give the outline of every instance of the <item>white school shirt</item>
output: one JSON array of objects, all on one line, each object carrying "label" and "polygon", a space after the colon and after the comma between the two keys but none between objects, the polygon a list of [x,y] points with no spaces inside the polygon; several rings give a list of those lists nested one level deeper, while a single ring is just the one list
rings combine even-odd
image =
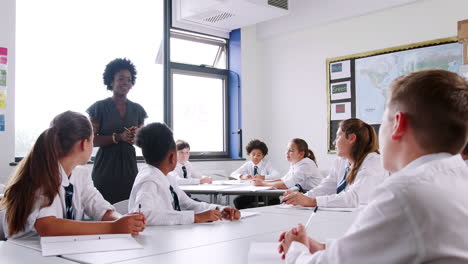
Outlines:
[{"label": "white school shirt", "polygon": [[308,158],[304,158],[293,165],[292,163],[289,170],[286,175],[281,178],[283,182],[288,188],[292,188],[299,183],[304,190],[311,190],[320,183],[323,178],[314,161]]},{"label": "white school shirt", "polygon": [[[345,170],[350,164],[346,159],[342,158],[337,159],[329,174],[317,187],[306,193],[307,196],[316,198],[318,207],[357,207],[368,203],[371,194],[379,184],[381,184],[386,177],[387,173],[383,168],[381,163],[380,156],[378,153],[373,152],[368,154],[365,158],[360,167],[353,183],[346,186],[345,189],[338,194],[336,192],[338,187],[344,176]],[[352,168],[350,166],[348,173],[349,174]]]},{"label": "white school shirt", "polygon": [[[194,168],[192,164],[188,161],[185,164],[185,165],[178,162],[175,169],[171,172],[169,173],[171,174],[175,177],[177,177],[177,183],[180,185],[193,185],[200,184],[200,179],[201,179],[203,175],[195,169]],[[183,173],[182,166],[185,166],[187,171],[187,178],[184,178]]]},{"label": "white school shirt", "polygon": [[[37,219],[52,216],[58,218],[66,218],[65,192],[64,187],[67,187],[71,182],[73,185],[73,194],[72,203],[75,220],[79,221],[83,220],[85,214],[93,220],[97,221],[101,221],[105,213],[109,210],[115,210],[111,204],[105,200],[99,191],[94,186],[88,169],[83,166],[77,166],[72,172],[69,179],[62,166],[59,163],[59,168],[61,176],[61,185],[59,189],[59,194],[55,196],[54,200],[50,206],[41,208],[41,206],[45,200],[44,195],[36,195],[36,201],[26,222],[24,231],[8,238],[20,238],[38,235],[34,225]],[[5,233],[8,234],[6,220],[4,222]]]},{"label": "white school shirt", "polygon": [[[209,210],[213,210],[217,208],[221,209],[225,207],[218,205],[195,201],[186,195],[179,187],[175,176],[170,175],[166,176],[157,168],[146,163],[139,171],[137,175],[130,195],[129,204],[129,212],[137,212],[141,203],[141,210],[147,218],[147,225],[165,225],[188,224],[194,223],[194,215]],[[174,201],[169,187],[172,186],[178,197],[181,211],[175,210],[173,206]]]},{"label": "white school shirt", "polygon": [[376,189],[370,202],[358,216],[355,221],[343,237],[334,241],[324,250],[311,254],[303,244],[293,241],[286,257],[286,263],[403,263],[468,263],[468,196],[465,192],[468,188],[468,168],[459,155],[452,156],[447,153],[438,153],[420,157],[413,161],[400,171],[391,175]]},{"label": "white school shirt", "polygon": [[275,180],[280,178],[280,176],[279,172],[275,170],[272,166],[270,161],[265,159],[263,159],[256,165],[251,161],[249,161],[243,164],[243,165],[233,172],[232,172],[230,176],[239,180],[241,175],[249,175],[254,176],[254,166],[258,167],[257,171],[259,175],[264,175],[266,180]]}]

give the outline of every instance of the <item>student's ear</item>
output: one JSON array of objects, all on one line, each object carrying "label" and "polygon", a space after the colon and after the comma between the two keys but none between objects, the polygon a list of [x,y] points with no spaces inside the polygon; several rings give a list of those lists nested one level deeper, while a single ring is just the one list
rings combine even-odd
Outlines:
[{"label": "student's ear", "polygon": [[79,141],[79,147],[80,151],[84,151],[86,148],[86,143],[87,139],[83,139]]},{"label": "student's ear", "polygon": [[168,154],[168,160],[172,166],[172,164],[177,164],[177,153],[174,149],[174,151],[170,151]]},{"label": "student's ear", "polygon": [[391,138],[394,140],[400,140],[406,133],[408,129],[408,117],[405,113],[401,112],[397,112],[394,117],[394,121],[392,131]]},{"label": "student's ear", "polygon": [[354,144],[356,142],[356,138],[357,138],[356,134],[352,133],[348,135],[347,138],[349,142],[349,143]]}]

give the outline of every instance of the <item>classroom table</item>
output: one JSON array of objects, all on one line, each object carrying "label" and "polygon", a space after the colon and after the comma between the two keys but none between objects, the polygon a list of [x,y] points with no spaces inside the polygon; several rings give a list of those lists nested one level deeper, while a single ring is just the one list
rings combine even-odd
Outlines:
[{"label": "classroom table", "polygon": [[258,207],[259,197],[265,197],[265,205],[268,205],[268,197],[273,196],[277,197],[282,195],[286,190],[270,188],[261,186],[257,187],[252,185],[247,181],[242,184],[220,184],[227,182],[239,182],[235,180],[233,181],[214,181],[213,184],[187,185],[180,185],[179,187],[188,194],[200,194],[209,195],[210,199],[210,203],[218,203],[220,194],[226,197],[226,205],[230,205],[230,196],[235,195],[247,195],[255,197],[255,203]]},{"label": "classroom table", "polygon": [[41,251],[39,251],[22,246],[13,243],[9,243],[4,241],[0,241],[0,263],[11,264],[22,264],[26,263],[45,264],[69,264],[74,262],[58,257],[42,257]]},{"label": "classroom table", "polygon": [[[141,234],[134,238],[144,247],[143,249],[92,253],[68,255],[63,255],[62,258],[81,263],[112,263],[116,262],[141,263],[186,263],[189,259],[191,263],[216,263],[201,256],[209,252],[216,257],[218,263],[246,263],[249,246],[251,242],[265,241],[272,242],[277,241],[279,234],[284,231],[288,230],[298,223],[305,223],[311,214],[311,210],[287,209],[279,209],[274,206],[269,206],[244,210],[240,212],[258,212],[260,214],[232,222],[228,221],[199,224],[167,226],[150,226]],[[338,237],[344,233],[356,216],[357,212],[337,212],[319,211],[312,220],[309,230],[309,234],[322,241]],[[11,241],[17,244],[40,249],[38,238]]]}]

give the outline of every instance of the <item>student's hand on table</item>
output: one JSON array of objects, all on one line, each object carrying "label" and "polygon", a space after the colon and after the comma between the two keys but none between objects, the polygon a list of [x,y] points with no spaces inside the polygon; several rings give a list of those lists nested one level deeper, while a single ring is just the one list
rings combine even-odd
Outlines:
[{"label": "student's hand on table", "polygon": [[258,179],[265,180],[266,176],[265,178],[265,175],[256,175],[255,174],[254,179]]},{"label": "student's hand on table", "polygon": [[241,214],[240,211],[232,207],[225,207],[221,213],[221,214],[224,219],[231,220],[231,221],[240,219]]},{"label": "student's hand on table", "polygon": [[250,179],[254,178],[250,175],[246,174],[242,175],[238,178],[243,179]]},{"label": "student's hand on table", "polygon": [[136,214],[134,213],[135,214],[130,214],[122,216],[120,219],[114,221],[113,224],[113,233],[129,233],[133,235],[138,235],[140,231],[141,232],[144,231],[146,225],[145,222],[145,216],[141,214],[137,213]]},{"label": "student's hand on table", "polygon": [[306,231],[303,225],[299,224],[298,225],[298,226],[293,228],[288,232],[284,232],[280,235],[279,240],[280,244],[278,250],[278,251],[281,255],[281,258],[284,259],[287,253],[292,242],[295,241],[299,242],[303,244],[308,248],[310,249],[309,246],[309,239],[307,235]]},{"label": "student's hand on table", "polygon": [[221,212],[217,210],[209,210],[201,213],[195,214],[194,219],[195,217],[194,222],[197,223],[202,223],[216,221],[221,220]]},{"label": "student's hand on table", "polygon": [[251,183],[255,186],[264,186],[264,180],[257,178],[255,178],[251,180]]},{"label": "student's hand on table", "polygon": [[284,196],[281,200],[283,202],[287,204],[298,205],[300,205],[306,207],[313,207],[317,206],[316,198],[312,198],[305,195],[299,192],[295,191]]},{"label": "student's hand on table", "polygon": [[200,184],[206,184],[204,183],[208,184],[212,184],[212,178],[208,176],[206,177],[202,177],[200,180]]}]

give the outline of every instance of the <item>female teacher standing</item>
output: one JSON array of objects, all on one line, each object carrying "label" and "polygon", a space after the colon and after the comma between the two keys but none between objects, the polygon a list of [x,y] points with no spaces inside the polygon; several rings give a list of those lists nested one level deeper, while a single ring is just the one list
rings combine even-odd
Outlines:
[{"label": "female teacher standing", "polygon": [[136,68],[130,60],[118,58],[112,61],[106,67],[103,76],[104,83],[107,87],[107,89],[113,92],[113,96],[96,102],[87,109],[89,115],[94,129],[94,146],[99,148],[96,156],[92,173],[94,184],[108,202],[114,203],[128,199],[135,178],[138,172],[136,161],[136,155],[134,146],[136,129],[144,125],[144,119],[148,116],[142,106],[127,99],[127,94],[135,83],[136,77]]}]

